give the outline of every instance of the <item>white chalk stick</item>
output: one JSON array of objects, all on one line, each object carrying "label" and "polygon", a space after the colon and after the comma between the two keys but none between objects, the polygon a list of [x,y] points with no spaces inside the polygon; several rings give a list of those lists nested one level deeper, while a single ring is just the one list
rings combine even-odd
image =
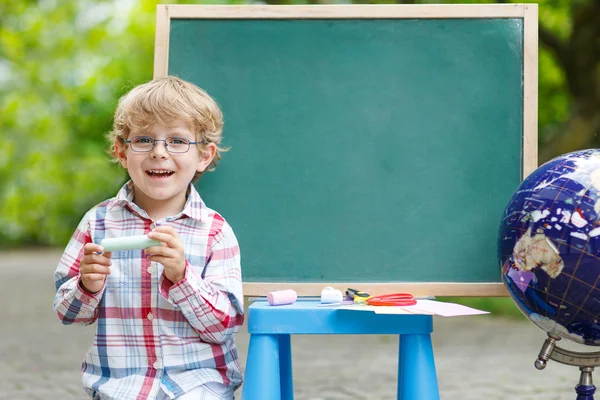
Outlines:
[{"label": "white chalk stick", "polygon": [[100,244],[106,252],[118,251],[133,250],[145,249],[152,246],[157,246],[161,245],[161,242],[154,240],[150,239],[145,235],[140,235],[138,236],[127,236],[115,238],[106,238],[101,240]]},{"label": "white chalk stick", "polygon": [[327,287],[322,290],[321,295],[321,304],[328,304],[341,303],[343,299],[343,298],[342,294],[340,290],[337,290],[331,287]]}]

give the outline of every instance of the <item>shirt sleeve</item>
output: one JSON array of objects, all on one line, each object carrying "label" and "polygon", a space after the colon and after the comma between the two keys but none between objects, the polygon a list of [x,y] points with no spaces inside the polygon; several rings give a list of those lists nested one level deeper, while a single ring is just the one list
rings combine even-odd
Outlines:
[{"label": "shirt sleeve", "polygon": [[84,249],[85,244],[92,242],[90,230],[89,218],[90,212],[84,216],[69,242],[60,260],[54,275],[56,290],[53,307],[62,323],[66,325],[73,324],[88,325],[94,323],[98,316],[98,306],[104,289],[95,294],[91,294],[81,288],[79,270],[80,262],[83,256]]},{"label": "shirt sleeve", "polygon": [[[224,222],[222,230],[216,235],[207,258],[207,266],[192,266],[186,259],[186,270],[184,279],[173,285],[163,274],[161,278],[160,291],[162,296],[170,302],[178,307],[191,325],[199,334],[202,340],[208,343],[222,344],[232,339],[238,331],[244,320],[244,314],[239,245],[235,236],[228,224]],[[205,270],[203,279],[201,273]]]}]

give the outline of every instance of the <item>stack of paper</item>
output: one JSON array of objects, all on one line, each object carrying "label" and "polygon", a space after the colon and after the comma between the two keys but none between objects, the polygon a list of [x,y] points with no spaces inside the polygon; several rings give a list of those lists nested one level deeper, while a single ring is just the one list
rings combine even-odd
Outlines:
[{"label": "stack of paper", "polygon": [[343,305],[337,309],[357,311],[370,311],[379,314],[408,314],[431,315],[437,315],[447,317],[474,315],[489,314],[489,312],[476,309],[459,304],[443,302],[431,300],[417,300],[417,304],[412,306],[373,306],[361,304]]}]

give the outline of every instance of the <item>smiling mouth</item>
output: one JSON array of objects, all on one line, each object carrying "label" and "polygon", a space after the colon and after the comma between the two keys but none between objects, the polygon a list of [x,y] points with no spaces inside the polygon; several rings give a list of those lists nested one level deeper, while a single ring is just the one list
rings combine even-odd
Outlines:
[{"label": "smiling mouth", "polygon": [[150,170],[146,170],[145,173],[149,176],[155,178],[166,178],[174,174],[174,171],[166,170],[159,170],[154,169]]}]

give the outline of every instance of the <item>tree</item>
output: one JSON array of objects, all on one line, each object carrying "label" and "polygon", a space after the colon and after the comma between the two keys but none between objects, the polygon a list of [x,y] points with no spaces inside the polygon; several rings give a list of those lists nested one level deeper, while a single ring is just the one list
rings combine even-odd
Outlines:
[{"label": "tree", "polygon": [[112,114],[119,95],[141,81],[151,79],[154,30],[154,11],[156,2],[142,1],[132,11],[130,20],[128,10],[120,14],[115,8],[119,2],[64,0],[60,2],[16,1],[5,0],[0,5],[0,66],[3,75],[0,81],[0,208],[0,243],[5,246],[15,243],[56,244],[64,245],[85,211],[105,198],[112,196],[125,179],[125,172],[107,161],[105,134],[110,130]]},{"label": "tree", "polygon": [[570,100],[568,116],[559,128],[545,136],[540,155],[540,161],[545,161],[559,154],[586,148],[599,147],[600,141],[600,0],[575,0],[573,1],[547,1],[548,10],[543,10],[542,17],[552,9],[558,11],[563,18],[541,18],[539,32],[540,44],[550,52],[555,62],[560,68],[565,81]]},{"label": "tree", "polygon": [[[0,227],[0,245],[23,243],[64,245],[85,211],[103,199],[113,196],[127,176],[120,168],[107,162],[105,134],[109,131],[117,99],[130,88],[152,78],[156,0],[138,0],[131,9],[122,6],[131,3],[111,0],[0,0]],[[539,91],[540,161],[544,161],[560,153],[600,145],[600,0],[542,0],[540,4],[540,46]],[[326,3],[330,0],[266,0],[272,4]],[[213,3],[241,4],[242,0],[212,0]],[[363,2],[392,3],[396,0],[367,0]],[[199,3],[187,0],[178,3]],[[427,1],[404,1],[412,3]]]}]

